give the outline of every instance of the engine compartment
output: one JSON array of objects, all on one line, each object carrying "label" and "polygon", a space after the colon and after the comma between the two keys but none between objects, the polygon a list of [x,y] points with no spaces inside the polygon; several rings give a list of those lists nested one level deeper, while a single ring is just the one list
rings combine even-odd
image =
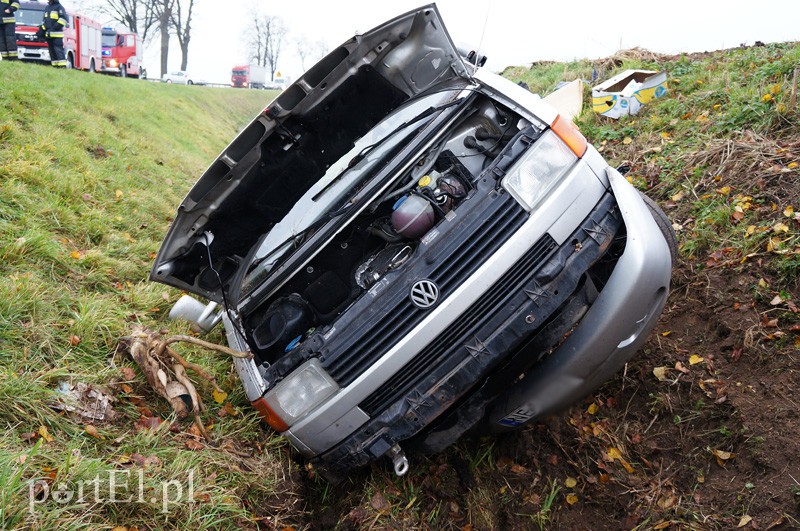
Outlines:
[{"label": "engine compartment", "polygon": [[496,102],[480,96],[472,101],[455,126],[430,149],[418,155],[410,169],[395,176],[389,190],[372,199],[368,207],[338,232],[313,258],[300,268],[267,300],[243,317],[246,338],[259,363],[267,367],[299,345],[316,330],[332,324],[351,305],[391,272],[398,271],[417,259],[417,248],[441,221],[454,217],[458,208],[474,194],[477,181],[515,135],[529,126],[531,122]]}]

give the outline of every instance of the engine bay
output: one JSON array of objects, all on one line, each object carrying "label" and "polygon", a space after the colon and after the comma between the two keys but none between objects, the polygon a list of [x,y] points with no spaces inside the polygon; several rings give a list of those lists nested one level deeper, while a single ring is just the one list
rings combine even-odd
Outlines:
[{"label": "engine bay", "polygon": [[469,200],[485,170],[519,132],[530,126],[531,122],[497,103],[481,96],[472,101],[455,126],[431,148],[420,154],[408,170],[396,175],[390,188],[372,200],[368,207],[346,225],[302,267],[298,269],[274,294],[243,318],[245,334],[250,347],[262,365],[268,366],[300,344],[316,330],[331,324],[351,305],[388,274],[399,270],[416,259],[418,247],[440,222],[453,218],[460,205]]}]

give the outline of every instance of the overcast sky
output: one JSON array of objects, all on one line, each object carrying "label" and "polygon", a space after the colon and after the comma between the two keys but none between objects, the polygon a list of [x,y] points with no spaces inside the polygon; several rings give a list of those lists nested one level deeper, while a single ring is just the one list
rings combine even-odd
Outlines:
[{"label": "overcast sky", "polygon": [[[440,0],[437,4],[452,39],[457,43],[480,48],[489,59],[487,66],[498,72],[508,65],[522,65],[539,60],[565,60],[606,57],[621,49],[639,46],[654,52],[666,53],[715,50],[756,42],[779,42],[800,40],[800,3],[796,0],[749,1],[693,0],[673,0],[669,2],[608,2],[583,0],[538,2],[534,1],[485,0],[481,2],[459,0]],[[284,76],[292,78],[303,72],[296,52],[296,41],[302,37],[309,43],[322,42],[329,52],[357,32],[364,32],[395,16],[423,5],[420,1],[343,0],[327,1],[286,0],[278,2],[247,0],[197,0],[196,18],[193,28],[188,70],[195,76],[214,82],[229,82],[231,66],[248,62],[244,36],[252,23],[253,6],[258,4],[264,12],[281,17],[288,29],[287,39],[279,58],[279,69]],[[152,78],[159,73],[158,43],[154,41],[146,52],[146,65]],[[173,39],[169,69],[176,70],[181,59],[177,41]],[[307,58],[305,68],[315,62]],[[69,7],[70,0],[61,0]]]}]

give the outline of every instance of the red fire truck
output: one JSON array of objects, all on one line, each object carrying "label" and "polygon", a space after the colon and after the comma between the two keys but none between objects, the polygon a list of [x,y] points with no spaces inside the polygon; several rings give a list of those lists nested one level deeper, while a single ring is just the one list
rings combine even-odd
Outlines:
[{"label": "red fire truck", "polygon": [[109,27],[103,27],[102,32],[102,72],[123,77],[131,76],[146,79],[146,69],[141,65],[142,51],[142,44],[138,34],[130,32],[121,32]]},{"label": "red fire truck", "polygon": [[[94,72],[99,70],[101,66],[102,41],[101,34],[102,25],[80,14],[68,12],[68,20],[67,25],[64,29],[64,40],[65,56],[68,67]],[[19,59],[24,60],[50,63],[50,57],[47,44],[45,39],[36,35],[38,27],[42,24],[44,13],[47,6],[46,2],[23,1],[15,14],[16,20],[16,36]]]}]

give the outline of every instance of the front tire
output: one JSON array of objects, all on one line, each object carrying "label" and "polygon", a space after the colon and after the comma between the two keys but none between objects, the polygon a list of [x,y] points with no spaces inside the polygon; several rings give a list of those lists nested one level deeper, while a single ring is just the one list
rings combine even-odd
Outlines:
[{"label": "front tire", "polygon": [[89,72],[90,73],[95,73],[96,71],[96,67],[94,59],[92,59],[91,61],[90,59]]},{"label": "front tire", "polygon": [[122,78],[126,78],[127,76],[127,70],[125,65],[120,65],[120,77]]},{"label": "front tire", "polygon": [[670,220],[658,204],[658,203],[640,191],[640,195],[646,205],[668,244],[673,264],[675,264],[679,255],[679,247],[677,237]]},{"label": "front tire", "polygon": [[192,85],[194,84],[192,80],[188,80],[187,83],[187,84],[191,86]]}]

